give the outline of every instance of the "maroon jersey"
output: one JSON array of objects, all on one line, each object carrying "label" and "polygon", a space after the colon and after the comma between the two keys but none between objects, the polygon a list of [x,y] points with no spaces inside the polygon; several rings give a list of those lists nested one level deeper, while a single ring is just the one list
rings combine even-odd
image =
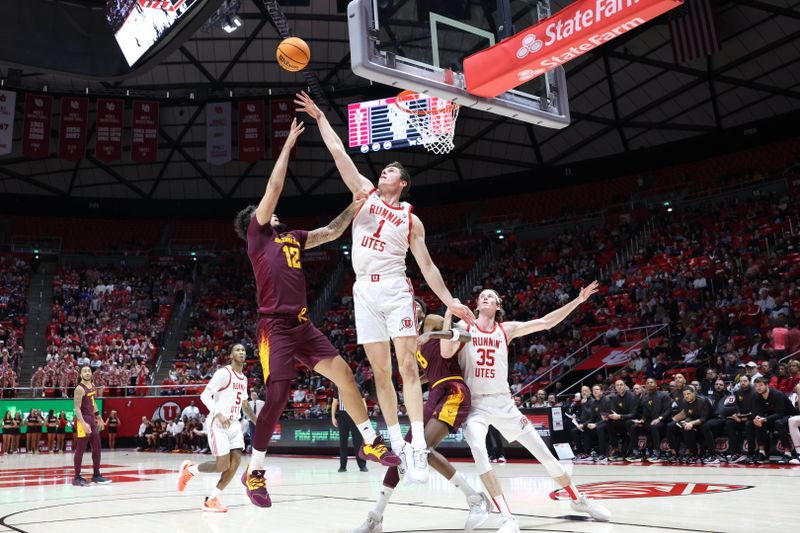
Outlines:
[{"label": "maroon jersey", "polygon": [[457,357],[446,359],[442,357],[440,348],[441,346],[439,339],[432,339],[427,342],[418,348],[417,355],[418,362],[425,372],[431,388],[444,379],[451,377],[463,378],[463,373],[459,365]]},{"label": "maroon jersey", "polygon": [[96,419],[95,415],[96,409],[94,398],[96,394],[95,386],[87,387],[81,382],[78,386],[84,390],[84,395],[81,401],[80,409],[85,422],[91,425],[96,425]]},{"label": "maroon jersey", "polygon": [[254,215],[248,227],[247,244],[247,252],[252,265],[256,282],[258,310],[259,314],[285,314],[297,315],[307,308],[306,282],[301,262],[302,251],[305,244],[308,232],[299,229],[277,235],[269,223],[261,226]]}]

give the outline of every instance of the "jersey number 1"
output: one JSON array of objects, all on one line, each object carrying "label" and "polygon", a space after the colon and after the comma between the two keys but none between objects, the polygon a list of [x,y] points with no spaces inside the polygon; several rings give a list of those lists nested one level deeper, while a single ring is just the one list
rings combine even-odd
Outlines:
[{"label": "jersey number 1", "polygon": [[301,268],[301,265],[299,257],[299,249],[295,247],[283,246],[282,250],[286,256],[287,263],[289,267],[299,269]]},{"label": "jersey number 1", "polygon": [[385,223],[385,220],[380,220],[378,227],[376,231],[373,235],[373,237],[377,239],[380,238],[382,229]]}]

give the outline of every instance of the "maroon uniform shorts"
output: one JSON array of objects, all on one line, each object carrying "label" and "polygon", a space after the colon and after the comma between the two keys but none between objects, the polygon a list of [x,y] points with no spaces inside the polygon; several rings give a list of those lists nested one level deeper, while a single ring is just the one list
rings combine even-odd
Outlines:
[{"label": "maroon uniform shorts", "polygon": [[450,426],[452,432],[456,432],[470,413],[471,397],[469,389],[460,376],[442,379],[431,387],[428,398],[424,406],[424,420],[426,424],[431,417],[439,420]]},{"label": "maroon uniform shorts", "polygon": [[337,356],[338,353],[326,336],[317,329],[308,319],[295,317],[274,317],[260,316],[258,323],[257,331],[258,345],[258,354],[262,367],[264,382],[271,378],[274,381],[294,379],[296,375],[296,361],[312,369],[320,362]]}]

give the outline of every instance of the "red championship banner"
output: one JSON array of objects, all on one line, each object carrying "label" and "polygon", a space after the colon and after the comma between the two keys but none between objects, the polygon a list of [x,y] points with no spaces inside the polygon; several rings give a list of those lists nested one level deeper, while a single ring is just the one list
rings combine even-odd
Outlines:
[{"label": "red championship banner", "polygon": [[[292,121],[295,115],[294,105],[292,100],[271,100],[271,153],[273,159],[277,159],[285,143],[285,141],[290,131]],[[290,157],[294,157],[294,148]]]},{"label": "red championship banner", "polygon": [[154,101],[134,101],[132,108],[132,127],[131,150],[131,157],[134,162],[138,162],[147,163],[156,161],[158,149],[157,135],[159,124],[159,103]]},{"label": "red championship banner", "polygon": [[238,114],[239,127],[238,136],[238,157],[240,161],[251,162],[256,162],[262,160],[264,156],[264,131],[265,127],[264,114],[264,103],[261,99],[252,101],[243,101],[239,102]]},{"label": "red championship banner", "polygon": [[38,94],[27,94],[25,101],[25,117],[23,133],[23,143],[22,152],[24,156],[33,159],[40,159],[49,156],[51,130],[52,96]]},{"label": "red championship banner", "polygon": [[489,48],[467,57],[464,61],[464,73],[467,91],[475,95],[488,98],[495,97],[565,63],[574,59],[599,46],[643,25],[648,21],[682,4],[684,0],[579,0],[544,20]]},{"label": "red championship banner", "polygon": [[82,159],[85,155],[87,139],[88,107],[88,97],[62,97],[61,102],[61,113],[59,133],[59,155],[60,159],[75,161]]},{"label": "red championship banner", "polygon": [[122,160],[122,140],[124,121],[124,99],[98,99],[96,114],[96,134],[95,155],[99,161],[111,162]]},{"label": "red championship banner", "polygon": [[16,92],[0,90],[0,155],[6,155],[12,153],[13,135],[16,100]]},{"label": "red championship banner", "polygon": [[129,437],[137,435],[142,416],[151,421],[155,419],[166,421],[173,420],[176,416],[180,416],[183,410],[193,402],[198,408],[201,414],[206,414],[207,410],[200,400],[199,396],[161,396],[157,397],[143,397],[139,398],[127,397],[103,397],[103,418],[107,418],[112,409],[117,411],[121,422],[118,431],[118,436]]}]

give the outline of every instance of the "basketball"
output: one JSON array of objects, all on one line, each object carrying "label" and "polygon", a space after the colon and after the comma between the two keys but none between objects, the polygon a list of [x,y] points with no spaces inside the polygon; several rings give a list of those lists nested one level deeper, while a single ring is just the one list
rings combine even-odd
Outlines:
[{"label": "basketball", "polygon": [[305,68],[310,60],[310,49],[307,43],[303,40],[297,37],[289,37],[281,42],[277,50],[277,60],[279,65],[284,69],[291,72],[295,72]]}]

